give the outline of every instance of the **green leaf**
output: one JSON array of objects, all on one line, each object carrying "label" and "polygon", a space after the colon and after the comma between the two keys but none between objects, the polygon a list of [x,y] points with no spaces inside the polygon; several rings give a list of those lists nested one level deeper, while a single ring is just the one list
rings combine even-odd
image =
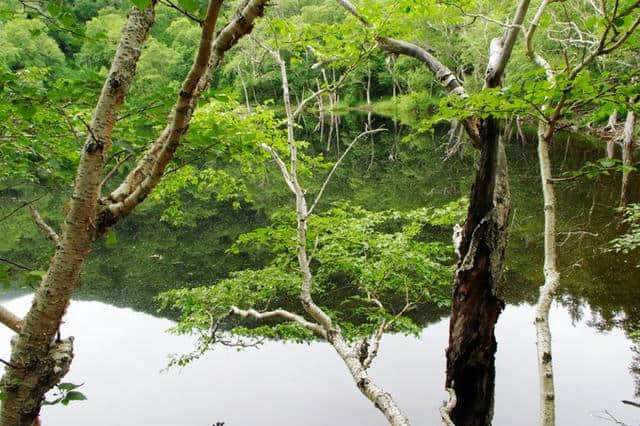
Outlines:
[{"label": "green leaf", "polygon": [[70,383],[66,382],[67,383],[61,383],[57,385],[58,388],[62,390],[64,390],[71,391],[80,387],[85,383],[79,384]]},{"label": "green leaf", "polygon": [[146,9],[151,3],[151,0],[132,0],[132,3],[137,7],[142,10]]},{"label": "green leaf", "polygon": [[32,287],[40,283],[42,279],[42,278],[46,273],[46,271],[39,270],[35,270],[33,271],[29,271],[25,276],[25,285]]},{"label": "green leaf", "polygon": [[197,12],[199,9],[199,2],[196,0],[179,0],[178,2],[181,7],[190,12]]},{"label": "green leaf", "polygon": [[107,235],[105,239],[105,244],[110,247],[111,247],[117,244],[117,239],[116,234],[114,230],[111,230]]},{"label": "green leaf", "polygon": [[70,401],[76,401],[87,400],[86,396],[80,392],[76,391],[69,391],[65,396],[60,402],[64,405],[68,405]]}]

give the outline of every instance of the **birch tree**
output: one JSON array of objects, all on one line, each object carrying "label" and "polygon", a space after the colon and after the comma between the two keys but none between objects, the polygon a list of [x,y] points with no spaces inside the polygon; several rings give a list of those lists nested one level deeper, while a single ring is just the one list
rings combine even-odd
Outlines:
[{"label": "birch tree", "polygon": [[242,3],[227,25],[214,35],[222,0],[210,0],[202,23],[200,43],[191,69],[185,78],[164,130],[150,146],[135,168],[115,191],[109,194],[101,194],[105,161],[110,148],[112,132],[134,77],[142,49],[154,20],[156,2],[137,2],[140,6],[131,9],[100,96],[86,129],[87,133],[76,175],[74,187],[61,235],[55,234],[56,251],[33,298],[32,306],[24,318],[19,318],[2,308],[0,321],[17,333],[12,340],[12,354],[1,382],[3,397],[0,419],[2,426],[36,424],[45,394],[68,372],[73,356],[73,337],[60,338],[61,323],[74,291],[78,287],[83,263],[91,250],[92,243],[133,210],[144,200],[159,182],[167,165],[172,159],[191,118],[200,96],[208,87],[211,76],[227,51],[252,30],[255,20],[264,14],[266,0],[248,0]]},{"label": "birch tree", "polygon": [[[344,362],[358,389],[385,417],[391,425],[409,425],[410,421],[389,393],[376,384],[368,371],[378,353],[383,334],[391,330],[400,331],[419,330],[406,315],[422,303],[442,303],[448,298],[438,290],[451,271],[440,263],[443,245],[419,243],[414,240],[426,222],[438,223],[459,206],[449,206],[439,213],[426,209],[414,212],[370,213],[357,208],[337,207],[319,215],[316,211],[329,184],[342,161],[358,141],[384,130],[369,128],[355,137],[331,168],[314,196],[308,199],[308,192],[301,182],[299,144],[295,137],[294,120],[298,108],[294,111],[290,99],[286,64],[278,51],[256,40],[274,59],[280,70],[286,119],[286,146],[273,146],[263,142],[259,146],[268,153],[280,172],[286,187],[295,199],[294,230],[288,222],[243,235],[233,250],[238,250],[238,245],[267,245],[275,250],[275,260],[264,269],[242,271],[209,287],[170,291],[160,296],[164,306],[178,307],[183,313],[175,332],[197,333],[200,337],[196,351],[176,360],[179,364],[190,361],[214,345],[243,346],[254,345],[256,338],[263,336],[305,340],[313,336],[329,343]],[[340,290],[330,278],[335,275],[346,275],[356,294],[341,302],[353,307],[353,312],[341,314],[340,309],[323,307],[315,298]],[[389,220],[410,222],[399,232],[387,234],[375,229],[384,228]],[[273,308],[274,300],[299,300],[301,310]],[[256,330],[239,326],[234,317],[259,322]],[[364,324],[344,318],[355,315],[366,317]],[[445,407],[441,415],[448,420],[449,412]],[[403,260],[412,258],[416,261],[404,266]],[[295,267],[291,266],[291,254],[295,255]]]},{"label": "birch tree", "polygon": [[[578,97],[572,96],[578,79],[595,60],[620,48],[640,24],[640,17],[637,12],[640,3],[636,2],[624,3],[617,0],[611,5],[600,3],[598,10],[602,16],[602,31],[589,50],[576,53],[571,56],[565,50],[565,64],[557,65],[548,60],[536,50],[534,36],[552,0],[543,0],[525,31],[525,40],[526,52],[531,61],[543,70],[551,93],[537,109],[540,114],[538,121],[538,156],[544,204],[544,284],[540,289],[535,318],[537,353],[540,388],[540,424],[544,426],[555,425],[555,396],[549,312],[553,298],[560,284],[560,276],[557,265],[556,216],[557,209],[555,188],[550,157],[550,147],[560,119],[576,104],[584,101]],[[629,18],[625,26],[625,18]]]}]

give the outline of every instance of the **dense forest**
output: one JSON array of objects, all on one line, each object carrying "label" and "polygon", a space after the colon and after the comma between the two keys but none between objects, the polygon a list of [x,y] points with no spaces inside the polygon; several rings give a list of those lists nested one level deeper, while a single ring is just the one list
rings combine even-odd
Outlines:
[{"label": "dense forest", "polygon": [[[210,424],[420,424],[471,425],[640,424],[640,262],[640,176],[636,159],[640,94],[640,0],[431,0],[208,0],[3,0],[0,6],[0,201],[0,321],[5,327],[0,347],[0,426],[52,424],[201,424],[200,410]],[[163,351],[167,370],[199,368],[199,378],[183,378],[187,389],[220,380],[226,386],[205,388],[205,400],[235,401],[190,408],[188,390],[163,404],[148,384],[149,407],[143,410],[121,384],[100,390],[102,357],[119,366],[115,380],[154,383],[126,363],[149,364],[163,330],[141,327],[158,319],[169,320],[170,332],[188,340]],[[267,361],[270,347],[295,355],[298,372],[314,371],[307,383],[288,383],[284,364],[273,380],[253,370],[227,380],[217,369],[230,369],[250,352]],[[126,408],[118,417],[82,408],[110,401]],[[270,379],[274,390],[255,398],[237,392]],[[399,361],[417,347],[429,352],[410,370]],[[359,412],[341,397],[348,390],[368,404]],[[264,402],[283,408],[268,418],[257,412]],[[106,313],[118,308],[108,333],[100,335]],[[442,334],[441,343],[427,347],[429,333]],[[519,396],[518,387],[536,389],[533,398]],[[536,412],[505,409],[532,403]],[[89,365],[89,376],[74,373],[75,366]],[[334,362],[318,368],[328,349]],[[292,403],[308,392],[320,399]],[[331,384],[335,373],[341,378],[344,391]],[[208,362],[226,353],[223,365]],[[178,421],[162,410],[180,411]]]}]

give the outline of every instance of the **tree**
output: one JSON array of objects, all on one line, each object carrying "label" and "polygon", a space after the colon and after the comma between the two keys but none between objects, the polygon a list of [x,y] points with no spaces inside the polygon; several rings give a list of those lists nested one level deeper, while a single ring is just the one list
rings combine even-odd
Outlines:
[{"label": "tree", "polygon": [[186,77],[164,130],[122,185],[109,195],[102,195],[103,170],[107,153],[111,146],[111,135],[129,88],[133,80],[142,49],[155,15],[155,2],[143,2],[149,5],[142,9],[135,7],[131,9],[102,92],[87,128],[87,136],[80,159],[73,192],[61,236],[54,235],[56,251],[34,297],[33,305],[23,320],[5,313],[0,319],[19,333],[13,341],[12,356],[0,385],[4,396],[0,416],[0,425],[31,425],[37,421],[44,394],[56,384],[68,371],[73,355],[73,337],[62,339],[57,334],[71,296],[78,285],[83,262],[90,252],[92,243],[138,206],[159,182],[167,165],[172,159],[190,120],[200,95],[207,89],[212,72],[220,63],[226,51],[252,30],[254,21],[264,13],[266,1],[254,0],[246,1],[214,39],[213,35],[222,1],[212,0],[208,5],[202,28],[199,48],[192,67]]},{"label": "tree", "polygon": [[629,38],[640,24],[640,16],[634,18],[633,15],[640,4],[633,2],[623,3],[616,0],[612,6],[601,2],[600,9],[593,5],[601,19],[596,40],[586,49],[581,46],[581,53],[569,56],[569,49],[565,47],[565,62],[562,68],[556,66],[536,51],[534,44],[534,36],[551,1],[543,0],[525,34],[525,43],[527,54],[531,61],[543,70],[548,84],[548,94],[537,108],[539,114],[537,135],[538,139],[538,155],[543,196],[545,224],[544,229],[544,284],[541,288],[536,310],[535,324],[540,386],[540,424],[546,426],[555,425],[555,395],[552,362],[551,335],[549,325],[549,311],[553,297],[560,283],[560,277],[557,266],[556,221],[556,197],[549,153],[549,149],[560,119],[576,105],[584,102],[581,90],[589,91],[584,79],[587,68],[599,57],[615,51]]},{"label": "tree", "polygon": [[[507,161],[500,135],[498,119],[489,110],[485,117],[467,116],[463,118],[463,123],[473,147],[480,151],[480,163],[471,192],[467,219],[454,238],[459,259],[454,279],[449,341],[447,352],[447,373],[446,386],[454,391],[458,402],[452,410],[451,419],[456,425],[486,425],[491,424],[495,375],[495,353],[497,345],[494,334],[494,327],[504,304],[499,296],[507,237],[508,221],[510,210],[510,198],[507,176]],[[383,51],[412,57],[422,62],[448,92],[457,97],[464,99],[469,96],[466,89],[456,74],[425,49],[411,43],[376,34],[376,28],[346,0],[339,0],[343,7],[374,32],[378,47]],[[484,79],[484,90],[488,92],[501,86],[504,72],[529,6],[529,0],[523,0],[518,4],[512,24],[508,26],[503,36],[495,38],[491,41],[489,58]]]},{"label": "tree", "polygon": [[[162,305],[181,309],[182,317],[176,331],[200,334],[199,345],[195,353],[176,360],[180,364],[189,362],[217,343],[235,346],[245,346],[254,344],[232,339],[224,331],[230,327],[232,336],[275,336],[301,340],[316,336],[331,344],[348,369],[361,393],[380,410],[392,425],[409,425],[409,421],[391,396],[372,380],[368,370],[377,355],[383,333],[393,330],[408,332],[417,329],[406,313],[425,303],[445,303],[446,297],[441,291],[449,271],[441,262],[446,258],[441,244],[420,242],[417,237],[424,226],[448,223],[458,204],[438,211],[427,209],[402,214],[398,212],[373,213],[350,207],[337,207],[322,215],[313,214],[338,166],[357,141],[383,129],[371,129],[359,134],[346,149],[333,166],[310,205],[300,179],[298,144],[294,135],[294,112],[291,105],[286,66],[279,52],[260,43],[276,60],[281,72],[287,128],[286,150],[262,143],[261,147],[268,152],[280,170],[286,186],[295,197],[295,218],[288,214],[274,226],[242,236],[233,250],[239,250],[238,246],[273,246],[275,258],[264,269],[241,271],[211,287],[171,291],[161,295]],[[330,310],[316,301],[326,295],[340,291],[343,280],[349,283],[355,293],[341,303],[350,307],[349,311]],[[271,328],[262,326],[254,330],[227,324],[233,316],[253,319],[261,322],[282,321]],[[300,299],[302,313],[283,308],[271,309],[272,300]],[[393,227],[392,222],[402,222],[400,230],[386,232],[378,230]],[[363,325],[348,319],[354,314],[365,318]],[[281,157],[288,153],[288,167]]]}]

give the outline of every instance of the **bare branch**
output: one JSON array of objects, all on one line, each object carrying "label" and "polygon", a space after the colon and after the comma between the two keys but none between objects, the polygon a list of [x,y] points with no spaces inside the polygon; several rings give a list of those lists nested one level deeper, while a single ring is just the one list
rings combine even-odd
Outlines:
[{"label": "bare branch", "polygon": [[298,116],[303,110],[306,104],[319,96],[328,90],[327,86],[312,93],[309,97],[305,98],[300,102],[296,108],[296,110],[292,113],[293,117],[294,118],[299,117]]},{"label": "bare branch", "polygon": [[280,319],[297,323],[307,329],[319,336],[325,338],[327,337],[325,330],[320,325],[307,320],[301,316],[282,309],[278,309],[273,311],[259,312],[253,309],[243,310],[233,305],[229,313],[243,317],[251,317],[258,320]]},{"label": "bare branch", "polygon": [[0,218],[0,222],[1,222],[7,219],[23,208],[39,200],[44,197],[45,193],[36,198],[29,201],[24,202],[19,206],[7,214],[1,217]]},{"label": "bare branch", "polygon": [[295,195],[296,189],[293,182],[291,175],[289,173],[285,164],[274,149],[270,146],[264,143],[259,146],[267,151],[268,151],[278,166],[288,187]]},{"label": "bare branch", "polygon": [[28,271],[33,271],[34,269],[13,261],[9,259],[2,257],[0,257],[0,261],[8,264],[23,270]]},{"label": "bare branch", "polygon": [[310,215],[320,200],[328,184],[331,179],[337,168],[358,140],[365,136],[370,135],[384,131],[388,130],[384,128],[379,128],[377,129],[368,130],[359,134],[348,146],[333,166],[322,185],[314,201],[309,209],[308,208],[307,217]]},{"label": "bare branch", "polygon": [[49,239],[58,245],[60,244],[60,238],[57,233],[53,229],[53,228],[46,223],[43,219],[40,214],[35,208],[31,207],[30,209],[31,215],[35,222],[45,235]]},{"label": "bare branch", "polygon": [[168,0],[159,0],[160,3],[165,5],[176,10],[180,13],[187,17],[187,18],[196,22],[200,25],[202,26],[204,22],[203,20],[194,16],[187,11],[179,7],[172,2]]},{"label": "bare branch", "polygon": [[443,404],[443,405],[440,409],[441,418],[446,426],[455,426],[454,422],[451,420],[450,416],[452,411],[455,407],[457,403],[457,399],[455,391],[452,387],[447,389],[449,396],[449,400]]},{"label": "bare branch", "polygon": [[633,406],[639,408],[640,408],[640,403],[638,403],[633,401],[625,400],[620,401],[624,404]]},{"label": "bare branch", "polygon": [[516,40],[529,7],[530,0],[520,0],[514,16],[514,20],[512,26],[508,28],[500,40],[500,48],[496,57],[489,59],[490,67],[487,68],[485,79],[485,86],[490,87],[497,87],[499,84],[514,47]]},{"label": "bare branch", "polygon": [[1,323],[17,333],[20,333],[22,329],[22,319],[17,316],[8,310],[4,307],[0,305],[0,323]]},{"label": "bare branch", "polygon": [[113,167],[111,171],[105,176],[100,185],[101,188],[113,177],[120,167],[122,165],[127,161],[134,155],[130,153],[129,153]]}]

